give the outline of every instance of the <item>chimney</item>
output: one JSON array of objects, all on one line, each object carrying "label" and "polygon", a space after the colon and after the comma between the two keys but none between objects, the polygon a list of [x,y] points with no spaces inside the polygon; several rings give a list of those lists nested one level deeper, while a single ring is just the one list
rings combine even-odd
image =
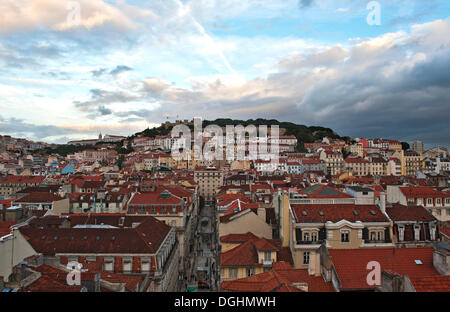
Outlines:
[{"label": "chimney", "polygon": [[384,215],[386,212],[386,194],[384,192],[380,192],[380,198],[379,205],[382,212]]}]

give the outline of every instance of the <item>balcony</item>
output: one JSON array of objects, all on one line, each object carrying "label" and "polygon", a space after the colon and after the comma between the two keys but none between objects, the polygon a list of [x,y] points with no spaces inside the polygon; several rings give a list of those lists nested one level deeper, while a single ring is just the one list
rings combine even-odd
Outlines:
[{"label": "balcony", "polygon": [[385,240],[372,240],[364,239],[364,243],[367,244],[388,244],[392,243],[392,240],[389,239]]},{"label": "balcony", "polygon": [[309,241],[301,241],[297,240],[297,245],[321,245],[324,241],[325,240]]}]

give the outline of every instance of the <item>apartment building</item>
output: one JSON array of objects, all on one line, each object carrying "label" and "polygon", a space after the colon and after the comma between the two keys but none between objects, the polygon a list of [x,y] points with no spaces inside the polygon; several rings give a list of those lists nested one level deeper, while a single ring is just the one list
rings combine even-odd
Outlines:
[{"label": "apartment building", "polygon": [[325,150],[323,150],[320,154],[320,159],[324,161],[327,169],[327,174],[332,175],[336,175],[340,173],[344,170],[345,166],[345,164],[344,159],[342,153]]},{"label": "apartment building", "polygon": [[422,169],[423,167],[423,156],[420,154],[414,151],[405,151],[404,156],[404,171],[403,169],[402,175],[413,176],[415,176],[416,172]]},{"label": "apartment building", "polygon": [[47,261],[66,266],[68,262],[75,261],[99,266],[106,272],[130,274],[147,274],[152,280],[152,291],[175,291],[178,277],[178,244],[176,238],[175,229],[150,216],[143,221],[130,223],[126,222],[128,226],[119,226],[120,222],[126,221],[120,216],[116,216],[117,221],[116,226],[106,225],[79,224],[71,228],[46,228],[27,226],[20,227],[19,231],[25,236],[29,238],[29,243],[36,252],[42,254]]},{"label": "apartment building", "polygon": [[35,187],[40,185],[46,178],[42,176],[26,176],[8,175],[5,177],[0,177],[0,196],[2,197],[9,198],[16,193],[20,191],[29,187]]},{"label": "apartment building", "polygon": [[198,191],[200,196],[204,197],[205,201],[209,202],[213,201],[217,191],[223,184],[224,179],[222,171],[217,169],[214,167],[209,167],[207,168],[197,168],[194,173],[194,179],[198,186]]},{"label": "apartment building", "polygon": [[428,210],[438,221],[450,221],[450,194],[447,192],[442,192],[431,187],[417,186],[419,187],[396,186],[387,185],[387,200],[391,203],[398,203],[407,206],[422,206]]}]

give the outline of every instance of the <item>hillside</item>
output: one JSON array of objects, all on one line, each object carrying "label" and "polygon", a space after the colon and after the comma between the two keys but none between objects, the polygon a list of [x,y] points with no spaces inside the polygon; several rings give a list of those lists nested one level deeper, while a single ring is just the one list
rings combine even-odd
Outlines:
[{"label": "hillside", "polygon": [[[294,135],[297,139],[299,143],[298,151],[303,151],[303,143],[311,143],[318,140],[321,140],[325,137],[329,137],[337,139],[342,139],[346,141],[351,141],[351,138],[347,137],[342,137],[335,133],[332,129],[318,126],[313,126],[309,127],[304,125],[299,125],[289,122],[283,122],[273,119],[268,120],[259,118],[261,119],[238,120],[228,119],[217,119],[212,121],[206,120],[203,121],[203,127],[213,124],[223,127],[227,125],[241,125],[246,126],[252,124],[256,126],[263,125],[271,126],[272,125],[278,125],[281,129],[285,129],[285,135]],[[141,136],[154,137],[158,135],[169,135],[172,129],[171,126],[166,128],[161,126],[159,127],[145,130],[130,137],[130,139]],[[193,132],[193,126],[190,126],[190,127]]]}]

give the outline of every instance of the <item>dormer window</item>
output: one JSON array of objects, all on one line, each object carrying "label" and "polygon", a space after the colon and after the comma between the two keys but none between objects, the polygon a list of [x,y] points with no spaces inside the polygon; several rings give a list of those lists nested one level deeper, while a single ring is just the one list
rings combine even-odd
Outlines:
[{"label": "dormer window", "polygon": [[414,227],[414,236],[415,240],[420,240],[420,226],[419,224],[415,224]]},{"label": "dormer window", "polygon": [[346,230],[342,231],[341,232],[341,242],[346,243],[350,242],[349,241],[349,239],[350,231]]}]

